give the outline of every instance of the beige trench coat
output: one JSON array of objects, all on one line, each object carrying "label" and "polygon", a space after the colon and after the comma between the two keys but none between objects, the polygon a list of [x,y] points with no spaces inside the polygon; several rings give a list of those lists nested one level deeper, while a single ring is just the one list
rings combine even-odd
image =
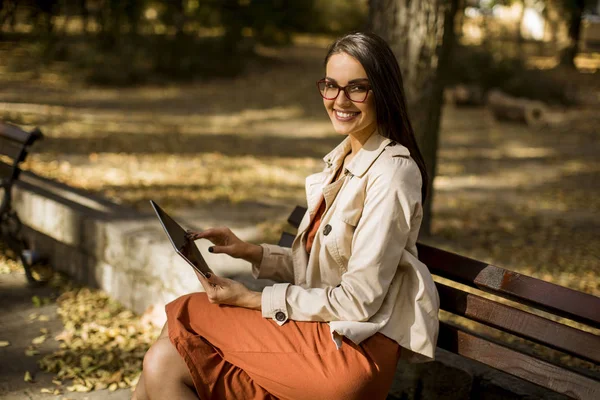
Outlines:
[{"label": "beige trench coat", "polygon": [[[263,243],[262,263],[252,266],[255,278],[266,278],[281,282],[264,289],[262,293],[262,313],[265,318],[273,318],[280,326],[290,319],[298,321],[321,321],[329,323],[333,339],[339,347],[343,344],[338,335],[344,336],[357,344],[378,332],[394,340],[403,347],[402,358],[414,362],[433,360],[437,340],[439,300],[437,291],[427,267],[417,259],[416,241],[422,218],[421,193],[422,180],[417,164],[413,161],[407,148],[374,132],[347,166],[343,178],[331,183],[345,156],[352,149],[348,137],[323,159],[327,164],[322,172],[309,176],[306,180],[308,210],[301,223],[291,249]],[[326,201],[326,208],[310,254],[305,251],[307,230],[322,198]]]}]

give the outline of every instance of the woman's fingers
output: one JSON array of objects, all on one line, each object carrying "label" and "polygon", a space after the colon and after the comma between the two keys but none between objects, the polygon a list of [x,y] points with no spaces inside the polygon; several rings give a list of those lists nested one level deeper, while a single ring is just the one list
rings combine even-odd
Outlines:
[{"label": "woman's fingers", "polygon": [[231,245],[229,246],[221,246],[216,245],[209,247],[208,251],[214,254],[225,254],[232,255],[233,250]]},{"label": "woman's fingers", "polygon": [[211,302],[215,302],[216,300],[217,283],[212,280],[220,279],[213,274],[207,273],[206,277],[196,271],[196,274],[200,282],[208,296]]},{"label": "woman's fingers", "polygon": [[224,300],[222,299],[224,292],[229,284],[228,280],[217,276],[211,273],[208,277],[204,277],[199,274],[198,273],[198,277],[207,295],[209,302],[219,304]]},{"label": "woman's fingers", "polygon": [[223,278],[213,274],[209,274],[205,277],[200,274],[197,274],[200,281],[207,295],[209,302],[215,304],[225,304],[235,306],[246,306],[241,302],[249,291],[247,287],[240,283],[227,278]]},{"label": "woman's fingers", "polygon": [[190,240],[207,239],[214,244],[208,248],[208,251],[215,254],[226,254],[232,257],[237,258],[243,257],[244,253],[244,242],[239,239],[228,227],[220,227],[216,228],[211,228],[200,232],[189,230],[186,233],[186,237]]},{"label": "woman's fingers", "polygon": [[190,230],[186,231],[186,235],[188,239],[192,240],[196,240],[202,238],[206,238],[208,239],[215,236],[214,232],[211,228],[207,230],[203,231],[202,232]]},{"label": "woman's fingers", "polygon": [[211,228],[200,232],[191,230],[186,231],[186,237],[190,240],[207,239],[216,244],[224,244],[230,241],[229,237],[232,233],[226,228]]}]

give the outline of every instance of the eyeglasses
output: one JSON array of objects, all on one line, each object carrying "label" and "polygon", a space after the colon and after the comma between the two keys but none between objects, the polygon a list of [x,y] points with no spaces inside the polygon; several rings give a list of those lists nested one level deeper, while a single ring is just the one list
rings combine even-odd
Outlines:
[{"label": "eyeglasses", "polygon": [[329,81],[326,79],[322,79],[317,82],[317,86],[322,97],[327,100],[333,100],[337,98],[341,90],[343,90],[346,97],[353,102],[361,103],[366,101],[368,94],[371,89],[369,85],[364,83],[355,83],[342,87],[333,82]]}]

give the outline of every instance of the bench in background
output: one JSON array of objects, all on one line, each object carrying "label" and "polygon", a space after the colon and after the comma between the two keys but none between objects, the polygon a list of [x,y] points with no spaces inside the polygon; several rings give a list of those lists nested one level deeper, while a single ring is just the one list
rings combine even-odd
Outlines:
[{"label": "bench in background", "polygon": [[[438,347],[467,358],[484,364],[551,390],[578,399],[600,399],[600,336],[589,332],[600,330],[600,298],[442,250],[418,242],[419,258],[429,269],[432,274],[445,279],[451,286],[436,282],[440,298],[440,308],[448,313],[448,318],[441,318]],[[287,220],[297,229],[307,209],[298,205]],[[460,285],[486,292],[514,302],[501,302],[471,293],[469,289],[462,289]],[[283,232],[279,246],[291,247],[295,235]],[[513,306],[528,306],[549,313],[549,319]],[[554,321],[557,317],[567,318],[578,323],[582,330]],[[563,363],[564,355],[570,359]]]},{"label": "bench in background", "polygon": [[24,267],[26,276],[29,283],[34,285],[42,282],[33,271],[34,258],[20,232],[22,227],[21,221],[12,206],[12,190],[14,183],[18,180],[21,171],[20,164],[25,161],[31,146],[43,136],[39,129],[27,132],[14,125],[0,122],[0,185],[4,191],[0,208],[0,233],[2,239],[21,261]]}]

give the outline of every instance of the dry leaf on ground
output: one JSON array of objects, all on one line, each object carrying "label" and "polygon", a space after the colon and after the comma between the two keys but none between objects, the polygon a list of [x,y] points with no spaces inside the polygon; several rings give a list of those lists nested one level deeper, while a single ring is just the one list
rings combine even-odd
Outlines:
[{"label": "dry leaf on ground", "polygon": [[45,342],[45,341],[47,337],[46,335],[42,335],[33,339],[31,343],[35,345],[39,345]]}]

